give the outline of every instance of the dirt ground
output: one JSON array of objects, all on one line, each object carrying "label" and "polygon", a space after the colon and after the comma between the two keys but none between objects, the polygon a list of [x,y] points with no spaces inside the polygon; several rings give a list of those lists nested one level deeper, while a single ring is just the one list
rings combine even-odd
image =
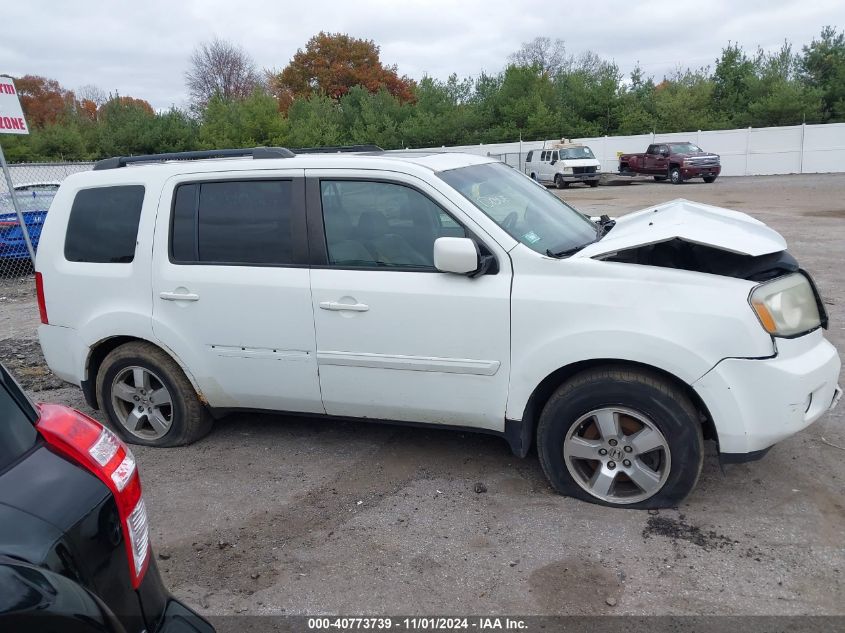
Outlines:
[{"label": "dirt ground", "polygon": [[[205,614],[751,614],[845,614],[845,404],[803,432],[777,446],[761,462],[720,468],[711,443],[698,487],[680,508],[655,513],[606,509],[556,495],[549,488],[534,454],[523,461],[512,456],[503,440],[474,434],[263,415],[237,415],[221,421],[209,438],[188,448],[137,449],[158,564],[171,591]],[[681,186],[630,180],[593,189],[576,187],[557,193],[588,213],[618,215],[678,196],[746,211],[780,231],[803,266],[815,276],[832,321],[827,336],[845,352],[845,174],[721,179],[709,186],[698,181]],[[0,283],[0,355],[37,399],[65,403],[87,411],[79,390],[62,384],[45,369],[35,337],[38,316],[30,281],[3,279]],[[487,492],[474,492],[480,482]]]}]

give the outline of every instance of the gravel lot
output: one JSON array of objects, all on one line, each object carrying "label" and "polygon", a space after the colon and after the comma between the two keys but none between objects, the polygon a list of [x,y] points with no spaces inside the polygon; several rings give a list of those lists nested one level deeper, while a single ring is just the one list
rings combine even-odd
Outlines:
[{"label": "gravel lot", "polygon": [[[720,468],[711,443],[699,486],[680,509],[656,512],[610,510],[555,495],[546,483],[535,455],[523,460],[512,457],[504,440],[473,434],[251,414],[228,417],[200,444],[179,449],[134,449],[140,464],[158,563],[169,589],[205,614],[301,614],[305,613],[438,614],[845,614],[845,405],[805,431],[775,447],[762,462]],[[828,337],[845,352],[845,174],[813,176],[724,178],[709,186],[698,181],[681,186],[630,180],[593,189],[576,187],[558,193],[585,212],[618,215],[678,196],[746,211],[784,234],[794,255],[816,278],[832,320]],[[38,399],[65,403],[87,411],[79,390],[62,384],[45,369],[35,337],[38,318],[31,282],[0,278],[0,356]],[[476,483],[483,483],[487,492],[475,493]]]}]

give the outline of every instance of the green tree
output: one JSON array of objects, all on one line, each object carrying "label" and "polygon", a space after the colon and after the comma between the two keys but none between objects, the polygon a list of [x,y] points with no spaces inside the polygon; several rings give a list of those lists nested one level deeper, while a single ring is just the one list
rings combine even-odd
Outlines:
[{"label": "green tree", "polygon": [[211,97],[203,114],[199,135],[199,143],[204,148],[232,148],[281,145],[285,143],[288,126],[288,122],[278,111],[276,100],[270,95],[257,88],[247,99],[224,98],[219,96]]},{"label": "green tree", "polygon": [[818,40],[814,38],[810,44],[803,47],[803,56],[801,62],[801,69],[804,77],[810,86],[820,91],[823,102],[823,119],[834,121],[845,121],[845,31],[841,32],[831,26],[825,26]]},{"label": "green tree", "polygon": [[770,55],[760,49],[755,60],[755,74],[749,81],[749,101],[747,113],[747,124],[759,127],[765,126],[794,125],[805,121],[818,122],[823,119],[823,95],[820,89],[810,86],[800,78],[800,58],[794,54],[789,43],[785,43],[777,52]]},{"label": "green tree", "polygon": [[712,101],[714,109],[726,123],[741,126],[747,125],[747,111],[750,100],[750,83],[755,71],[754,62],[748,58],[741,46],[736,43],[729,43],[722,51],[721,57],[717,60],[713,78]]},{"label": "green tree", "polygon": [[291,104],[287,114],[289,127],[288,142],[291,147],[305,147],[343,144],[344,139],[343,120],[338,103],[327,96],[317,95],[307,98],[297,98]]}]

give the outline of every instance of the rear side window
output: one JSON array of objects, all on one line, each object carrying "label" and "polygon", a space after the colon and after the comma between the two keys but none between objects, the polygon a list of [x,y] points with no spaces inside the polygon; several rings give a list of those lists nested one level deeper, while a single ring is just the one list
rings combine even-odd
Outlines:
[{"label": "rear side window", "polygon": [[526,158],[526,162],[531,162],[534,152],[533,150],[531,151],[529,151]]},{"label": "rear side window", "polygon": [[134,258],[139,223],[144,194],[144,187],[140,185],[129,185],[86,189],[78,191],[72,205],[66,233],[64,252],[66,260],[76,262],[107,263],[131,263]]},{"label": "rear side window", "polygon": [[171,259],[177,263],[281,265],[294,263],[292,250],[293,188],[291,180],[253,180],[249,181],[226,181],[183,184],[177,187],[174,199],[171,228]]},{"label": "rear side window", "polygon": [[33,424],[34,412],[23,394],[11,378],[0,367],[0,472],[19,458],[35,444],[37,433]]}]

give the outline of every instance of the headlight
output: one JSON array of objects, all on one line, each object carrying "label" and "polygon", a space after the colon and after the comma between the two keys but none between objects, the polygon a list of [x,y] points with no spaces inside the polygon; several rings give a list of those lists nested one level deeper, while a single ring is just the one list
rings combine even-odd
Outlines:
[{"label": "headlight", "polygon": [[762,325],[766,331],[775,336],[791,336],[805,332],[820,326],[821,322],[818,306],[812,287],[806,277],[800,273],[794,273],[757,286],[751,293],[749,300]]},{"label": "headlight", "polygon": [[597,173],[601,173],[602,169],[600,165],[595,167],[595,172]]},{"label": "headlight", "polygon": [[564,167],[563,169],[563,173],[569,173],[569,174],[573,173],[573,168],[571,167]]}]

